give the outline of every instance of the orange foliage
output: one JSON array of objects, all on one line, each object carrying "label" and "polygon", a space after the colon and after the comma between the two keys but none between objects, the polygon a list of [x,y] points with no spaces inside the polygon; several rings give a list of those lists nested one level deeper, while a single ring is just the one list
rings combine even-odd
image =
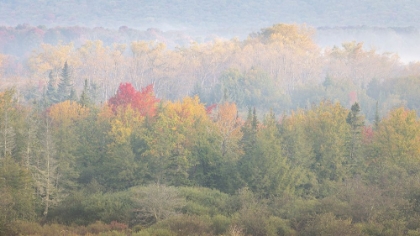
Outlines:
[{"label": "orange foliage", "polygon": [[188,97],[184,98],[182,102],[174,102],[176,103],[171,102],[167,103],[166,107],[165,112],[167,116],[174,119],[178,119],[179,121],[191,123],[199,119],[206,119],[207,117],[207,113],[206,109],[202,103],[200,103],[198,96],[192,97],[194,98]]},{"label": "orange foliage", "polygon": [[217,106],[217,111],[213,118],[215,122],[215,126],[216,126],[220,137],[221,149],[223,156],[226,156],[230,151],[234,159],[233,153],[240,153],[240,149],[237,145],[239,141],[242,137],[241,129],[243,122],[238,116],[237,108],[234,103],[224,103]]},{"label": "orange foliage", "polygon": [[76,102],[67,100],[67,101],[52,105],[49,109],[48,114],[53,120],[54,123],[58,125],[69,126],[72,122],[77,121],[83,119],[87,117],[89,113],[89,109],[83,106]]}]

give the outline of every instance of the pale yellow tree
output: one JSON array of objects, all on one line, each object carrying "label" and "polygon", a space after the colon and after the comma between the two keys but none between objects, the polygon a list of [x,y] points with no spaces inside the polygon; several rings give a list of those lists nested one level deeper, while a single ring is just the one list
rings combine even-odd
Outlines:
[{"label": "pale yellow tree", "polygon": [[242,47],[243,58],[249,58],[245,64],[251,65],[254,67],[260,68],[267,72],[269,76],[273,78],[276,82],[278,89],[289,93],[295,89],[298,85],[310,82],[320,82],[320,78],[322,73],[321,58],[320,50],[313,40],[314,30],[304,25],[299,25],[279,24],[263,30],[258,34],[252,36],[245,41]]},{"label": "pale yellow tree", "polygon": [[80,68],[79,73],[84,75],[82,78],[87,80],[89,84],[98,79],[101,68],[100,67],[100,60],[105,57],[106,51],[105,47],[104,47],[102,42],[98,40],[99,41],[88,41],[83,44],[77,51],[80,59],[83,66]]},{"label": "pale yellow tree", "polygon": [[104,101],[114,94],[116,89],[121,82],[125,81],[127,59],[124,54],[126,48],[126,44],[114,44],[110,46],[104,46],[103,42],[99,40],[94,41],[88,41],[80,47],[77,51],[81,61],[82,65],[78,71],[77,70],[80,88],[85,79],[90,84],[96,84],[101,92],[99,99],[100,101]]},{"label": "pale yellow tree", "polygon": [[76,56],[74,47],[72,43],[68,44],[63,44],[59,43],[58,45],[41,44],[40,48],[32,52],[28,60],[29,66],[33,75],[33,77],[47,80],[49,71],[51,71],[57,82],[60,74],[66,60],[69,66],[73,70],[80,66],[80,62],[78,57]]},{"label": "pale yellow tree", "polygon": [[217,110],[213,112],[213,118],[218,135],[219,139],[222,156],[230,161],[237,161],[242,151],[239,143],[242,137],[242,133],[241,128],[243,123],[239,117],[236,105],[233,103],[225,103],[218,105]]},{"label": "pale yellow tree", "polygon": [[218,83],[218,80],[222,73],[231,66],[234,56],[240,49],[239,45],[237,40],[226,41],[224,40],[216,39],[209,43],[197,44],[199,43],[193,43],[190,47],[188,53],[188,61],[192,68],[193,69],[192,74],[193,78],[195,78],[197,84],[199,84],[204,91],[209,90]]},{"label": "pale yellow tree", "polygon": [[168,55],[170,53],[167,49],[164,43],[149,42],[141,41],[131,42],[131,51],[133,55],[129,68],[130,73],[129,77],[132,81],[136,88],[144,87],[153,83],[155,92],[158,95],[163,92],[165,83],[168,78],[168,72],[171,71],[171,65],[176,61],[170,61]]},{"label": "pale yellow tree", "polygon": [[326,64],[327,69],[326,70],[330,77],[343,80],[349,80],[358,87],[365,86],[374,78],[386,79],[398,76],[401,70],[401,66],[398,55],[387,53],[380,54],[374,49],[366,50],[363,43],[358,43],[354,42],[343,43],[341,47],[334,47],[325,52],[328,60]]},{"label": "pale yellow tree", "polygon": [[130,82],[137,88],[144,86],[145,74],[148,69],[148,62],[147,53],[149,50],[149,44],[151,43],[144,41],[136,41],[131,43],[130,47],[132,55],[131,59],[128,73],[129,73]]}]

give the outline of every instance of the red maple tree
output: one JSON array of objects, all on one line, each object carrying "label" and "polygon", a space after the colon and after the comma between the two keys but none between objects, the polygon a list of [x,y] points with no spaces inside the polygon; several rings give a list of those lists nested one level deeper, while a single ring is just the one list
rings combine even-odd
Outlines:
[{"label": "red maple tree", "polygon": [[153,90],[153,85],[149,85],[139,91],[134,88],[131,83],[121,83],[118,89],[116,94],[108,100],[108,104],[115,113],[119,107],[125,108],[130,104],[131,108],[139,112],[143,116],[153,117],[156,113],[156,108],[159,101],[155,96]]}]

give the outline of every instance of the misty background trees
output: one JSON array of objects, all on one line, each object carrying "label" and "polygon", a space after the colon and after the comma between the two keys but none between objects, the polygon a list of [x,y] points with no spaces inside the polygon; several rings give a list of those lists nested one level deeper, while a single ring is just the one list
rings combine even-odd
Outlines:
[{"label": "misty background trees", "polygon": [[175,47],[156,41],[135,41],[110,45],[99,40],[87,40],[77,43],[42,44],[21,59],[5,54],[1,56],[0,129],[0,168],[1,208],[0,234],[11,235],[17,234],[52,235],[66,231],[81,235],[107,233],[141,235],[306,235],[310,234],[371,235],[416,235],[420,230],[418,218],[419,160],[418,80],[419,72],[418,63],[403,63],[396,54],[381,53],[358,42],[345,42],[333,48],[322,48],[313,40],[315,30],[305,25],[278,24],[249,35],[247,39],[215,40]]},{"label": "misty background trees", "polygon": [[406,63],[401,61],[397,54],[384,53],[366,47],[362,42],[345,42],[331,48],[320,48],[314,38],[315,30],[305,25],[278,24],[249,35],[247,39],[242,40],[236,39],[227,40],[217,39],[201,43],[189,43],[179,47],[172,47],[164,42],[136,41],[112,44],[97,40],[85,40],[75,43],[42,44],[24,58],[3,54],[1,67],[3,87],[15,85],[18,93],[27,102],[39,101],[46,94],[45,102],[60,101],[70,98],[75,101],[84,91],[90,91],[91,103],[103,103],[113,95],[120,83],[130,82],[137,90],[152,84],[158,98],[177,100],[187,96],[198,95],[203,103],[209,105],[227,101],[235,103],[243,116],[249,106],[259,106],[260,117],[271,109],[277,114],[288,113],[297,108],[304,108],[324,100],[338,101],[348,108],[357,100],[368,121],[373,121],[376,109],[382,117],[395,106],[406,105],[411,109],[417,109],[416,79],[419,75],[418,62]]}]

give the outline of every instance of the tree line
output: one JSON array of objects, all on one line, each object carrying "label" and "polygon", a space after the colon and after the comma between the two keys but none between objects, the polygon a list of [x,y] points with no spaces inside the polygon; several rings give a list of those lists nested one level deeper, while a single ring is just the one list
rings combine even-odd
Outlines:
[{"label": "tree line", "polygon": [[[121,83],[115,94],[102,104],[95,104],[91,99],[92,93],[85,91],[84,96],[45,101],[49,95],[45,92],[44,99],[29,105],[18,101],[19,96],[13,88],[0,92],[0,208],[2,215],[0,222],[0,233],[6,235],[52,235],[65,231],[73,234],[124,235],[295,235],[418,235],[420,227],[418,203],[420,164],[420,124],[415,111],[402,107],[393,109],[383,117],[376,115],[372,124],[367,123],[357,100],[348,110],[339,103],[325,100],[306,108],[279,115],[271,111],[262,116],[258,116],[257,107],[249,108],[245,116],[239,113],[236,104],[227,100],[207,107],[197,96],[187,96],[177,101],[156,98],[152,85],[137,90],[131,83]],[[64,88],[67,66],[62,69],[59,90]]]},{"label": "tree line", "polygon": [[379,53],[373,49],[367,49],[362,43],[350,42],[331,48],[322,49],[314,41],[315,30],[305,25],[278,24],[251,34],[244,40],[235,39],[227,40],[218,39],[203,43],[192,42],[180,47],[169,47],[165,40],[121,42],[110,45],[98,40],[87,40],[77,43],[42,44],[26,57],[23,62],[5,54],[0,56],[0,75],[2,89],[15,85],[20,98],[29,102],[40,99],[52,76],[57,87],[65,62],[67,63],[71,82],[77,95],[81,94],[87,80],[87,88],[95,92],[93,98],[95,103],[105,103],[114,93],[121,82],[129,82],[137,89],[153,84],[156,96],[162,99],[175,100],[188,96],[198,95],[201,101],[209,105],[226,101],[235,103],[244,114],[248,106],[257,106],[261,115],[272,109],[277,113],[289,113],[295,109],[308,107],[312,104],[317,104],[323,100],[339,101],[344,106],[350,108],[356,97],[368,120],[372,123],[377,102],[380,116],[387,114],[394,107],[405,105],[411,109],[418,110],[417,82],[419,75],[418,63],[403,64],[396,54]]}]

